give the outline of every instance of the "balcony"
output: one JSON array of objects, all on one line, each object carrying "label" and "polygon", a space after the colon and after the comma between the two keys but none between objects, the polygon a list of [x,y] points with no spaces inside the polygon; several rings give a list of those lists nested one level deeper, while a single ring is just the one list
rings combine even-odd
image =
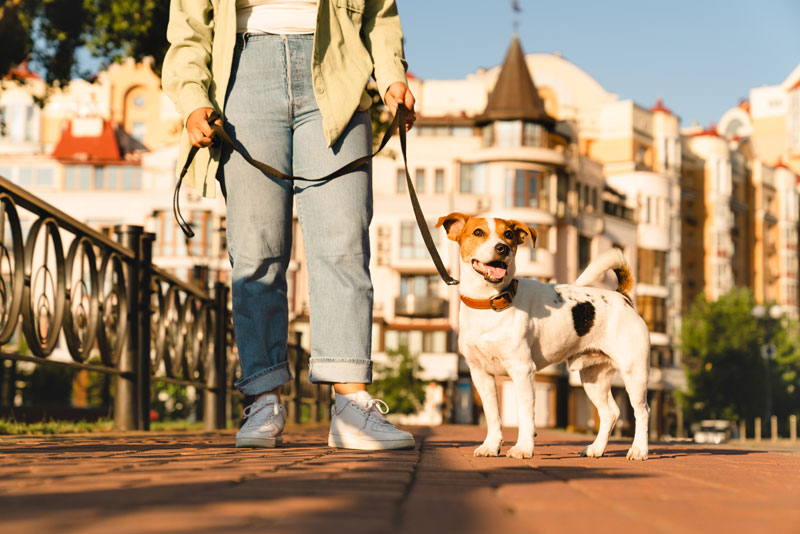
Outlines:
[{"label": "balcony", "polygon": [[432,296],[422,297],[411,295],[397,297],[395,300],[395,315],[400,316],[419,318],[442,318],[446,316],[447,306],[447,301],[439,297]]}]

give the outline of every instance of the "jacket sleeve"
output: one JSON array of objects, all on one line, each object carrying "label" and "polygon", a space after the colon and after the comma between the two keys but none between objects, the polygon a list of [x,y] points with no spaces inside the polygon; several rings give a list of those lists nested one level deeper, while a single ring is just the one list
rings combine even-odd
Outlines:
[{"label": "jacket sleeve", "polygon": [[395,0],[366,0],[361,32],[364,44],[372,59],[375,78],[382,100],[388,88],[393,83],[399,81],[407,83],[406,75],[407,65],[404,55],[402,29]]},{"label": "jacket sleeve", "polygon": [[211,78],[210,64],[214,26],[212,0],[171,0],[167,36],[170,45],[164,60],[162,75],[162,85],[164,90],[176,106],[183,119],[184,123],[191,112],[202,107],[214,108],[209,96],[209,89]]}]

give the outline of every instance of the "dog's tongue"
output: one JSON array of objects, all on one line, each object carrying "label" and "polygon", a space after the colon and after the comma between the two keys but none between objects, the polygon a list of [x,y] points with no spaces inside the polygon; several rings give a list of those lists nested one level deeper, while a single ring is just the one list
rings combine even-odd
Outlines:
[{"label": "dog's tongue", "polygon": [[499,266],[493,266],[490,264],[485,264],[488,273],[493,279],[500,280],[506,276],[507,270],[506,268]]}]

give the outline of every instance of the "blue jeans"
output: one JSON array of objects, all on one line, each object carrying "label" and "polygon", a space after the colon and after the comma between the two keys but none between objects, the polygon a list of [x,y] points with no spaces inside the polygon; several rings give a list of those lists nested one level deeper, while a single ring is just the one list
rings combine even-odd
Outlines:
[{"label": "blue jeans", "polygon": [[[286,272],[292,248],[292,203],[294,198],[303,238],[309,277],[311,344],[310,381],[320,383],[371,383],[371,332],[373,291],[369,270],[369,226],[372,216],[371,166],[367,164],[356,171],[323,183],[300,180],[289,182],[264,175],[231,150],[225,150],[222,157],[227,207],[227,240],[232,269],[233,320],[243,377],[235,385],[244,394],[255,395],[277,388],[292,379],[287,360],[288,312]],[[311,81],[312,35],[247,34],[238,38],[225,105],[225,128],[249,155],[286,173],[311,178],[324,176],[371,151],[371,122],[368,112],[356,112],[344,134],[328,149]]]}]

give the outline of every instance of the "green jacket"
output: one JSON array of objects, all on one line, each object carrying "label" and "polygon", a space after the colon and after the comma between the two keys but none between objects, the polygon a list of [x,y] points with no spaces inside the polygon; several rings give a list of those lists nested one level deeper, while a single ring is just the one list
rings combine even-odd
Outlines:
[{"label": "green jacket", "polygon": [[[375,77],[381,98],[392,83],[399,81],[406,83],[406,62],[404,58],[401,27],[395,0],[319,0],[312,63],[312,81],[317,102],[322,115],[324,131],[329,147],[336,141],[357,109],[367,109],[372,102],[365,91],[370,75]],[[175,104],[185,123],[190,112],[202,107],[214,108],[224,115],[224,101],[231,68],[236,36],[236,0],[171,0],[170,13],[167,35],[170,47],[164,59],[162,79],[163,89]],[[205,197],[214,197],[216,193],[214,182],[220,158],[220,148],[216,146],[198,152],[184,179],[185,183],[201,192]],[[181,172],[191,147],[185,127],[181,139],[176,171]]]}]

